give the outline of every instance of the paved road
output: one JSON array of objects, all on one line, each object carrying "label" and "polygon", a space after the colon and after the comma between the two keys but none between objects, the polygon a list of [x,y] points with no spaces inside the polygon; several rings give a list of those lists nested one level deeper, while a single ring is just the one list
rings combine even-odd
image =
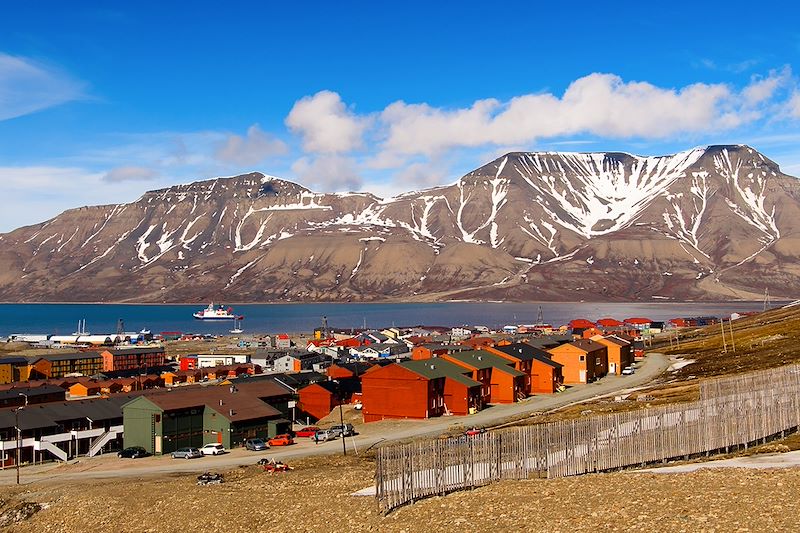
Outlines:
[{"label": "paved road", "polygon": [[[397,421],[387,428],[378,423],[362,426],[363,434],[346,440],[348,453],[357,453],[382,442],[402,440],[415,437],[439,435],[455,424],[462,424],[466,427],[477,426],[495,426],[535,413],[540,413],[605,396],[622,394],[647,384],[660,375],[670,366],[671,361],[663,354],[651,353],[638,366],[636,374],[628,376],[608,376],[591,384],[575,386],[555,395],[537,395],[515,404],[492,406],[474,415],[442,417],[423,421]],[[117,459],[116,455],[90,458],[82,457],[67,464],[56,463],[28,466],[21,469],[22,483],[33,483],[43,481],[95,478],[111,478],[179,473],[200,473],[204,471],[223,470],[256,463],[259,458],[265,456],[289,462],[296,458],[342,453],[341,439],[315,445],[311,439],[298,439],[298,443],[285,449],[274,448],[266,452],[250,452],[238,448],[225,455],[189,460],[174,460],[167,456],[130,460]],[[13,469],[0,470],[0,484],[15,484],[15,473]]]}]

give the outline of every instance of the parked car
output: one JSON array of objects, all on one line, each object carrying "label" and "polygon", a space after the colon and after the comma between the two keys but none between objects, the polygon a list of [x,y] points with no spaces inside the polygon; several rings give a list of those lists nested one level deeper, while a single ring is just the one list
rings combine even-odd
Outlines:
[{"label": "parked car", "polygon": [[482,427],[481,428],[475,427],[472,428],[465,431],[465,435],[471,437],[478,435],[479,435],[486,432],[486,429]]},{"label": "parked car", "polygon": [[352,424],[347,423],[343,425],[334,425],[329,430],[337,436],[343,436],[347,437],[355,435],[355,430]]},{"label": "parked car", "polygon": [[211,443],[204,445],[201,449],[202,455],[215,455],[224,454],[226,451],[223,445],[218,443]]},{"label": "parked car", "polygon": [[171,454],[171,458],[180,458],[189,459],[203,457],[203,454],[200,449],[191,447],[186,447],[175,450]]},{"label": "parked car", "polygon": [[280,434],[268,440],[269,446],[285,446],[294,444],[293,438],[288,434]]},{"label": "parked car", "polygon": [[624,368],[621,373],[623,375],[632,375],[635,373],[635,369],[631,366],[627,366],[629,367]]},{"label": "parked car", "polygon": [[308,426],[299,430],[294,434],[298,437],[313,437],[316,432],[319,431],[319,427],[315,426]]},{"label": "parked car", "polygon": [[260,451],[264,450],[269,449],[270,446],[262,439],[258,438],[253,438],[245,440],[245,449],[253,451]]},{"label": "parked car", "polygon": [[324,442],[335,439],[336,435],[332,434],[329,430],[323,430],[321,429],[315,432],[314,438],[316,442]]},{"label": "parked car", "polygon": [[132,459],[150,456],[151,454],[144,449],[143,447],[139,446],[133,446],[124,449],[118,452],[118,457],[121,458],[132,458]]}]

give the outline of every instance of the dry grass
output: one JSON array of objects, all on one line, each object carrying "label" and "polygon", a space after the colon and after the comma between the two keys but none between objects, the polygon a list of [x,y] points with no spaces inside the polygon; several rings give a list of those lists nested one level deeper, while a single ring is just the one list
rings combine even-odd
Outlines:
[{"label": "dry grass", "polygon": [[31,486],[20,492],[13,488],[0,488],[0,521],[7,511],[19,508],[22,502],[43,504],[46,508],[9,528],[19,533],[72,532],[179,532],[193,530],[238,532],[243,531],[350,531],[355,532],[482,531],[795,531],[800,502],[794,495],[800,490],[800,469],[765,471],[733,470],[704,470],[693,473],[664,475],[627,473],[601,474],[550,480],[511,481],[422,501],[381,516],[373,498],[350,496],[353,491],[371,484],[374,465],[367,460],[331,456],[297,462],[295,471],[270,476],[254,466],[229,472],[223,485],[197,487],[192,476],[168,476],[158,479],[88,480],[79,484]]},{"label": "dry grass", "polygon": [[700,377],[735,374],[800,362],[800,309],[796,308],[778,309],[741,319],[733,322],[733,340],[735,344],[735,352],[732,345],[729,325],[725,326],[725,343],[723,343],[721,326],[717,325],[690,331],[680,332],[680,347],[665,344],[657,345],[653,350],[697,361],[679,370],[676,374],[679,378]]}]

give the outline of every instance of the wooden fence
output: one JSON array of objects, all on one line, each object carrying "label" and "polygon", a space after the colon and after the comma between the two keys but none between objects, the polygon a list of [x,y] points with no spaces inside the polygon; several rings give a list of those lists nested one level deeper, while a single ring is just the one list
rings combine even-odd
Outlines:
[{"label": "wooden fence", "polygon": [[530,426],[507,428],[476,435],[383,446],[377,450],[376,494],[380,507],[385,512],[419,499],[480,486],[503,479],[553,478],[639,466],[747,446],[797,429],[800,424],[800,365],[792,366],[730,378],[719,378],[702,387],[699,401]]}]

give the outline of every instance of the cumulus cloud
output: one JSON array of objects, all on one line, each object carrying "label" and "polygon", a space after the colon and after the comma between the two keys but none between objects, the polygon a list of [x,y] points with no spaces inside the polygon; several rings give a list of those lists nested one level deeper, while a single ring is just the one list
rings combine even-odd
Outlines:
[{"label": "cumulus cloud", "polygon": [[233,134],[228,136],[218,147],[215,154],[216,158],[224,162],[244,166],[256,164],[271,156],[285,154],[288,149],[284,142],[262,131],[258,125],[254,123],[247,131],[244,137]]},{"label": "cumulus cloud", "polygon": [[382,169],[403,166],[414,156],[435,157],[452,149],[500,146],[528,146],[542,139],[555,139],[578,135],[590,135],[602,138],[660,140],[686,135],[708,134],[735,129],[765,117],[792,82],[791,70],[787,67],[763,77],[753,77],[745,87],[738,89],[726,84],[697,83],[676,88],[660,87],[644,81],[626,81],[614,74],[594,73],[574,80],[561,95],[547,92],[519,95],[507,101],[481,99],[464,108],[441,108],[422,103],[393,102],[375,115],[358,116],[347,107],[336,92],[324,91],[298,101],[285,121],[287,125],[302,136],[304,149],[311,153],[345,153],[361,147],[365,134],[381,139],[378,149],[365,159],[365,168]]},{"label": "cumulus cloud", "polygon": [[122,166],[111,169],[102,177],[103,181],[114,183],[129,181],[148,181],[156,179],[159,175],[155,170],[139,166]]},{"label": "cumulus cloud", "polygon": [[337,93],[330,91],[320,91],[314,95],[305,97],[295,103],[285,121],[290,130],[300,135],[303,141],[303,147],[306,152],[335,154],[348,152],[360,148],[363,144],[363,136],[372,121],[369,117],[359,116],[347,108]]},{"label": "cumulus cloud", "polygon": [[84,88],[83,84],[54,69],[38,65],[29,59],[0,53],[0,120],[10,119],[28,114],[84,97]]},{"label": "cumulus cloud", "polygon": [[[529,143],[537,139],[587,133],[604,137],[627,138],[665,138],[681,133],[733,128],[750,119],[736,103],[737,97],[728,86],[720,84],[694,84],[678,89],[660,88],[646,82],[624,82],[619,76],[608,74],[592,74],[572,82],[561,97],[549,93],[521,95],[505,103],[492,99],[476,101],[470,108],[447,110],[423,105],[410,105],[400,102],[388,106],[380,116],[389,131],[384,147],[388,151],[410,154],[434,154],[453,147]],[[771,86],[765,82],[751,91],[753,100],[757,101]]]},{"label": "cumulus cloud", "polygon": [[302,157],[293,164],[291,170],[297,177],[299,182],[316,190],[345,192],[359,190],[363,183],[358,171],[358,167],[355,161],[351,158],[338,155],[321,155],[314,157]]}]

